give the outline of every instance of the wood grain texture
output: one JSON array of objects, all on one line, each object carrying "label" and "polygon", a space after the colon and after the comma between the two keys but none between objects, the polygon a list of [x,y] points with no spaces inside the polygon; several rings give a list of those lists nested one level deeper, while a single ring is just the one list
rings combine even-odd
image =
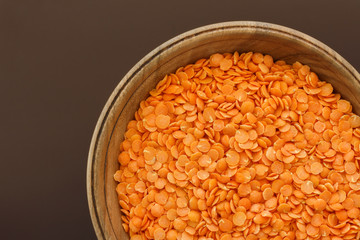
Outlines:
[{"label": "wood grain texture", "polygon": [[320,79],[331,83],[337,92],[352,103],[354,112],[360,113],[360,75],[349,63],[333,50],[315,39],[297,31],[277,25],[258,22],[226,22],[203,27],[187,32],[168,41],[152,51],[133,67],[119,83],[108,100],[98,120],[92,139],[88,157],[87,180],[87,188],[89,207],[93,223],[98,239],[130,239],[121,226],[121,215],[116,192],[116,184],[113,179],[113,175],[119,167],[117,160],[119,149],[128,121],[134,118],[134,113],[138,109],[140,101],[149,96],[148,92],[155,87],[156,83],[163,78],[165,74],[173,72],[179,67],[191,63],[201,58],[206,58],[217,52],[243,52],[252,51],[266,53],[277,59],[282,59],[289,63],[297,61],[310,66],[312,70],[318,74]]}]

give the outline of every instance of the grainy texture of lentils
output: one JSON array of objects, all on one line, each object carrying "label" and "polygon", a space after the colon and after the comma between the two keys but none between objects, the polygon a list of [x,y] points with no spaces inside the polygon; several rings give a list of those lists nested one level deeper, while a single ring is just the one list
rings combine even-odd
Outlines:
[{"label": "grainy texture of lentils", "polygon": [[164,77],[150,93],[150,97],[141,102],[139,110],[135,114],[135,120],[129,122],[118,160],[121,165],[114,177],[119,183],[116,189],[122,213],[123,228],[130,234],[132,240],[149,239],[187,240],[194,239],[246,240],[261,239],[360,239],[360,176],[359,172],[360,118],[352,112],[352,105],[333,92],[333,85],[319,80],[309,67],[298,62],[288,66],[283,60],[274,62],[272,56],[250,52],[240,54],[236,53],[214,54],[208,59],[201,59]]}]

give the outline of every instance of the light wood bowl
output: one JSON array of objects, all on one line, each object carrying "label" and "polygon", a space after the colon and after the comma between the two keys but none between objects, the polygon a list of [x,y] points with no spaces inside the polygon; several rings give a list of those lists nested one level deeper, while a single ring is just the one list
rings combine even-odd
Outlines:
[{"label": "light wood bowl", "polygon": [[360,114],[360,75],[348,62],[333,50],[324,44],[298,31],[277,25],[259,22],[238,21],[221,23],[198,28],[180,35],[166,42],[149,53],[131,69],[119,83],[109,98],[98,120],[92,139],[88,156],[87,179],[87,193],[91,217],[98,239],[130,239],[121,224],[121,214],[115,189],[117,184],[113,179],[113,175],[119,167],[117,159],[119,152],[119,146],[128,122],[134,118],[134,113],[138,109],[140,101],[149,96],[148,92],[155,87],[156,83],[163,78],[165,74],[173,72],[179,67],[191,63],[201,58],[206,58],[217,52],[221,53],[238,51],[239,53],[249,51],[265,53],[289,63],[297,61],[310,66],[312,70],[318,74],[321,80],[331,83],[336,91],[353,104],[353,111]]}]

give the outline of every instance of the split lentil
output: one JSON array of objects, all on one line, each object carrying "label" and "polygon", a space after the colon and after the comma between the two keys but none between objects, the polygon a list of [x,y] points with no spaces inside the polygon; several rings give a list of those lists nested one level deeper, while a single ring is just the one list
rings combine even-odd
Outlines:
[{"label": "split lentil", "polygon": [[352,113],[352,105],[334,92],[331,84],[319,80],[318,76],[306,65],[296,62],[290,65],[283,61],[274,61],[271,56],[250,52],[240,54],[236,53],[214,54],[208,59],[201,59],[165,76],[150,93],[149,97],[141,103],[134,120],[128,123],[125,139],[121,144],[118,160],[120,168],[114,175],[114,179],[119,182],[116,189],[121,207],[123,227],[130,235],[132,240],[159,239],[239,240],[252,239],[360,239],[360,176],[359,172],[360,148],[360,117]]}]

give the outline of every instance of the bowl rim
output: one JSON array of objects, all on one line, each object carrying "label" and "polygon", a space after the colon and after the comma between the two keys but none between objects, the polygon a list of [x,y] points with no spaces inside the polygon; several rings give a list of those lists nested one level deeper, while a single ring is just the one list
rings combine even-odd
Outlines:
[{"label": "bowl rim", "polygon": [[111,94],[103,108],[97,121],[91,140],[88,156],[86,174],[86,182],[88,205],[93,226],[98,239],[107,239],[99,217],[99,210],[96,204],[96,197],[94,191],[94,164],[97,158],[96,154],[103,128],[121,91],[126,85],[142,68],[156,57],[167,49],[175,46],[186,40],[196,37],[200,35],[217,31],[233,30],[258,29],[265,30],[289,37],[295,38],[300,41],[310,45],[334,60],[338,63],[350,74],[358,81],[360,82],[360,75],[354,67],[338,53],[320,41],[306,34],[294,29],[280,25],[271,23],[256,21],[231,21],[227,22],[223,22],[207,25],[190,30],[176,36],[161,44],[146,55],[129,70],[119,82]]}]

